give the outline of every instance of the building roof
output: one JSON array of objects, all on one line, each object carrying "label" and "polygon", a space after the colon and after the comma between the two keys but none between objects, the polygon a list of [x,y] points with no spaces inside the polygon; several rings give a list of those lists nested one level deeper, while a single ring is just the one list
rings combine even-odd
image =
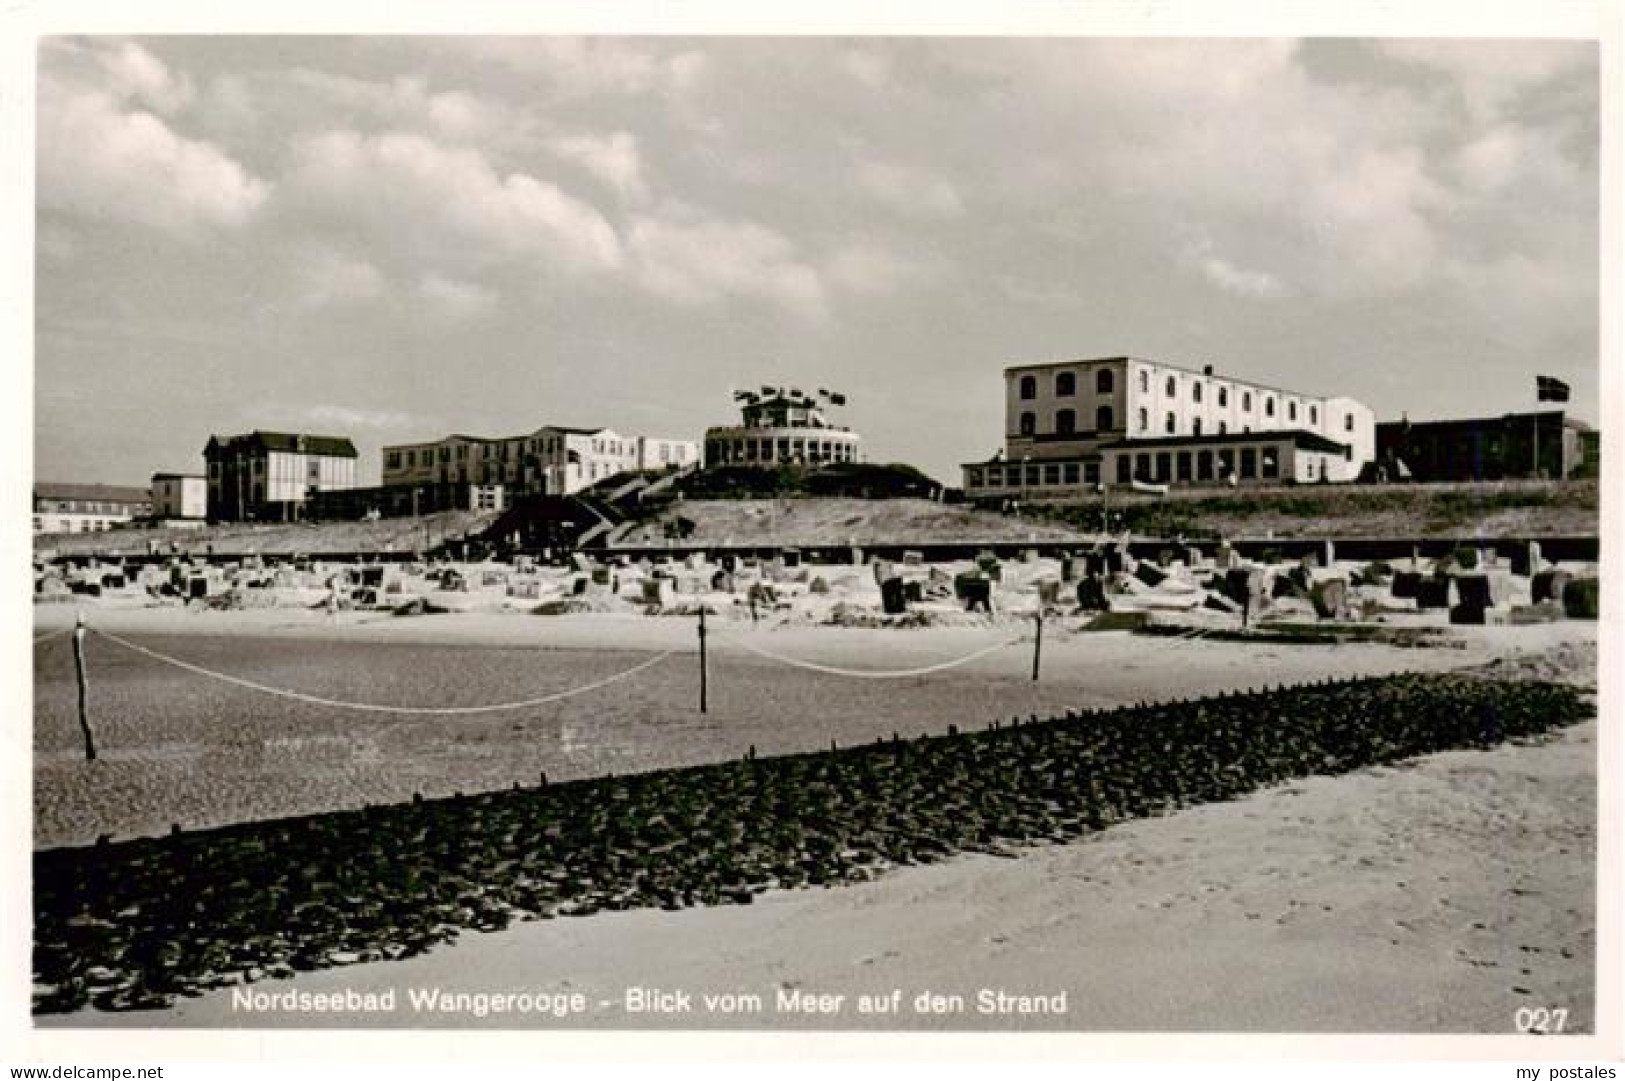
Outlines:
[{"label": "building roof", "polygon": [[546,425],[537,431],[545,430],[570,435],[594,435],[608,430],[606,426],[586,427],[576,427],[560,425]]},{"label": "building roof", "polygon": [[40,482],[33,485],[35,498],[78,500],[83,501],[137,503],[151,503],[150,490],[138,487],[64,482]]},{"label": "building roof", "polygon": [[314,454],[335,457],[356,458],[357,452],[350,438],[321,435],[256,431],[248,434],[228,437],[212,436],[204,451],[205,457],[214,449],[244,449]]},{"label": "building roof", "polygon": [[1341,454],[1347,449],[1346,445],[1327,438],[1317,433],[1299,429],[1276,429],[1272,430],[1193,436],[1173,436],[1139,439],[1126,439],[1104,444],[1100,449],[1151,449],[1180,446],[1217,446],[1266,441],[1291,440],[1297,448]]},{"label": "building roof", "polygon": [[201,474],[158,472],[153,474],[151,479],[154,481],[165,480],[185,480],[189,479],[202,480],[207,479]]}]

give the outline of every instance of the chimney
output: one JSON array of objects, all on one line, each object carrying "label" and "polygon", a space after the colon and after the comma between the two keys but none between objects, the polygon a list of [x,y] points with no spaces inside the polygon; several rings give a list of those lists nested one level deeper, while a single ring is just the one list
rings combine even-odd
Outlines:
[{"label": "chimney", "polygon": [[1214,373],[1214,369],[1212,364],[1205,364],[1203,367],[1203,374],[1206,376],[1212,376]]}]

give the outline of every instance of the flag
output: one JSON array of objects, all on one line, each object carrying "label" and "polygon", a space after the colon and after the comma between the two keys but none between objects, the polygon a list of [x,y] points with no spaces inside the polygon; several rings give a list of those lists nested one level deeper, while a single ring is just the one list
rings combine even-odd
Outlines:
[{"label": "flag", "polygon": [[830,400],[833,405],[841,406],[846,404],[847,400],[845,394],[835,393],[830,394]]},{"label": "flag", "polygon": [[1551,376],[1537,376],[1537,401],[1568,402],[1570,395],[1570,386],[1566,383]]}]

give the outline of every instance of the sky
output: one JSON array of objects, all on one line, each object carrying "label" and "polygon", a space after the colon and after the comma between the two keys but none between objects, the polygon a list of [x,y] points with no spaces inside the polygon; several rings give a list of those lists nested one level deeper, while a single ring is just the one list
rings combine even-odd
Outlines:
[{"label": "sky", "polygon": [[862,433],[869,461],[907,461],[949,483],[1002,445],[1005,365],[1128,354],[1368,403],[1380,419],[1491,415],[1533,407],[1537,373],[1570,383],[1574,415],[1598,421],[1598,52],[1594,42],[1422,39],[1116,39],[861,37],[46,37],[37,54],[34,473],[41,480],[145,484],[153,472],[200,472],[207,438],[263,429],[350,436],[358,446],[360,481],[377,483],[381,446],[465,433],[503,437],[555,423],[693,440],[736,417],[731,388],[781,384],[846,393],[836,419]]}]

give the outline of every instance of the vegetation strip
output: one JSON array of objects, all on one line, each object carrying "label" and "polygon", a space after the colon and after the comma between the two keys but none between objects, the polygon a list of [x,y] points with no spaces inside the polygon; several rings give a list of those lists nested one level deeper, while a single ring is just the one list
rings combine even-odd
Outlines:
[{"label": "vegetation strip", "polygon": [[956,852],[1069,840],[1121,821],[1236,796],[1294,777],[1337,773],[1447,749],[1487,747],[1583,720],[1593,709],[1574,688],[1555,684],[1416,674],[1326,683],[1068,715],[1062,718],[816,753],[741,761],[403,804],[34,853],[35,1013],[162,1008],[212,987],[293,975],[301,970],[422,953],[468,929],[497,930],[517,919],[586,915],[599,910],[748,902],[765,889],[860,881],[889,866],[933,861]]}]

